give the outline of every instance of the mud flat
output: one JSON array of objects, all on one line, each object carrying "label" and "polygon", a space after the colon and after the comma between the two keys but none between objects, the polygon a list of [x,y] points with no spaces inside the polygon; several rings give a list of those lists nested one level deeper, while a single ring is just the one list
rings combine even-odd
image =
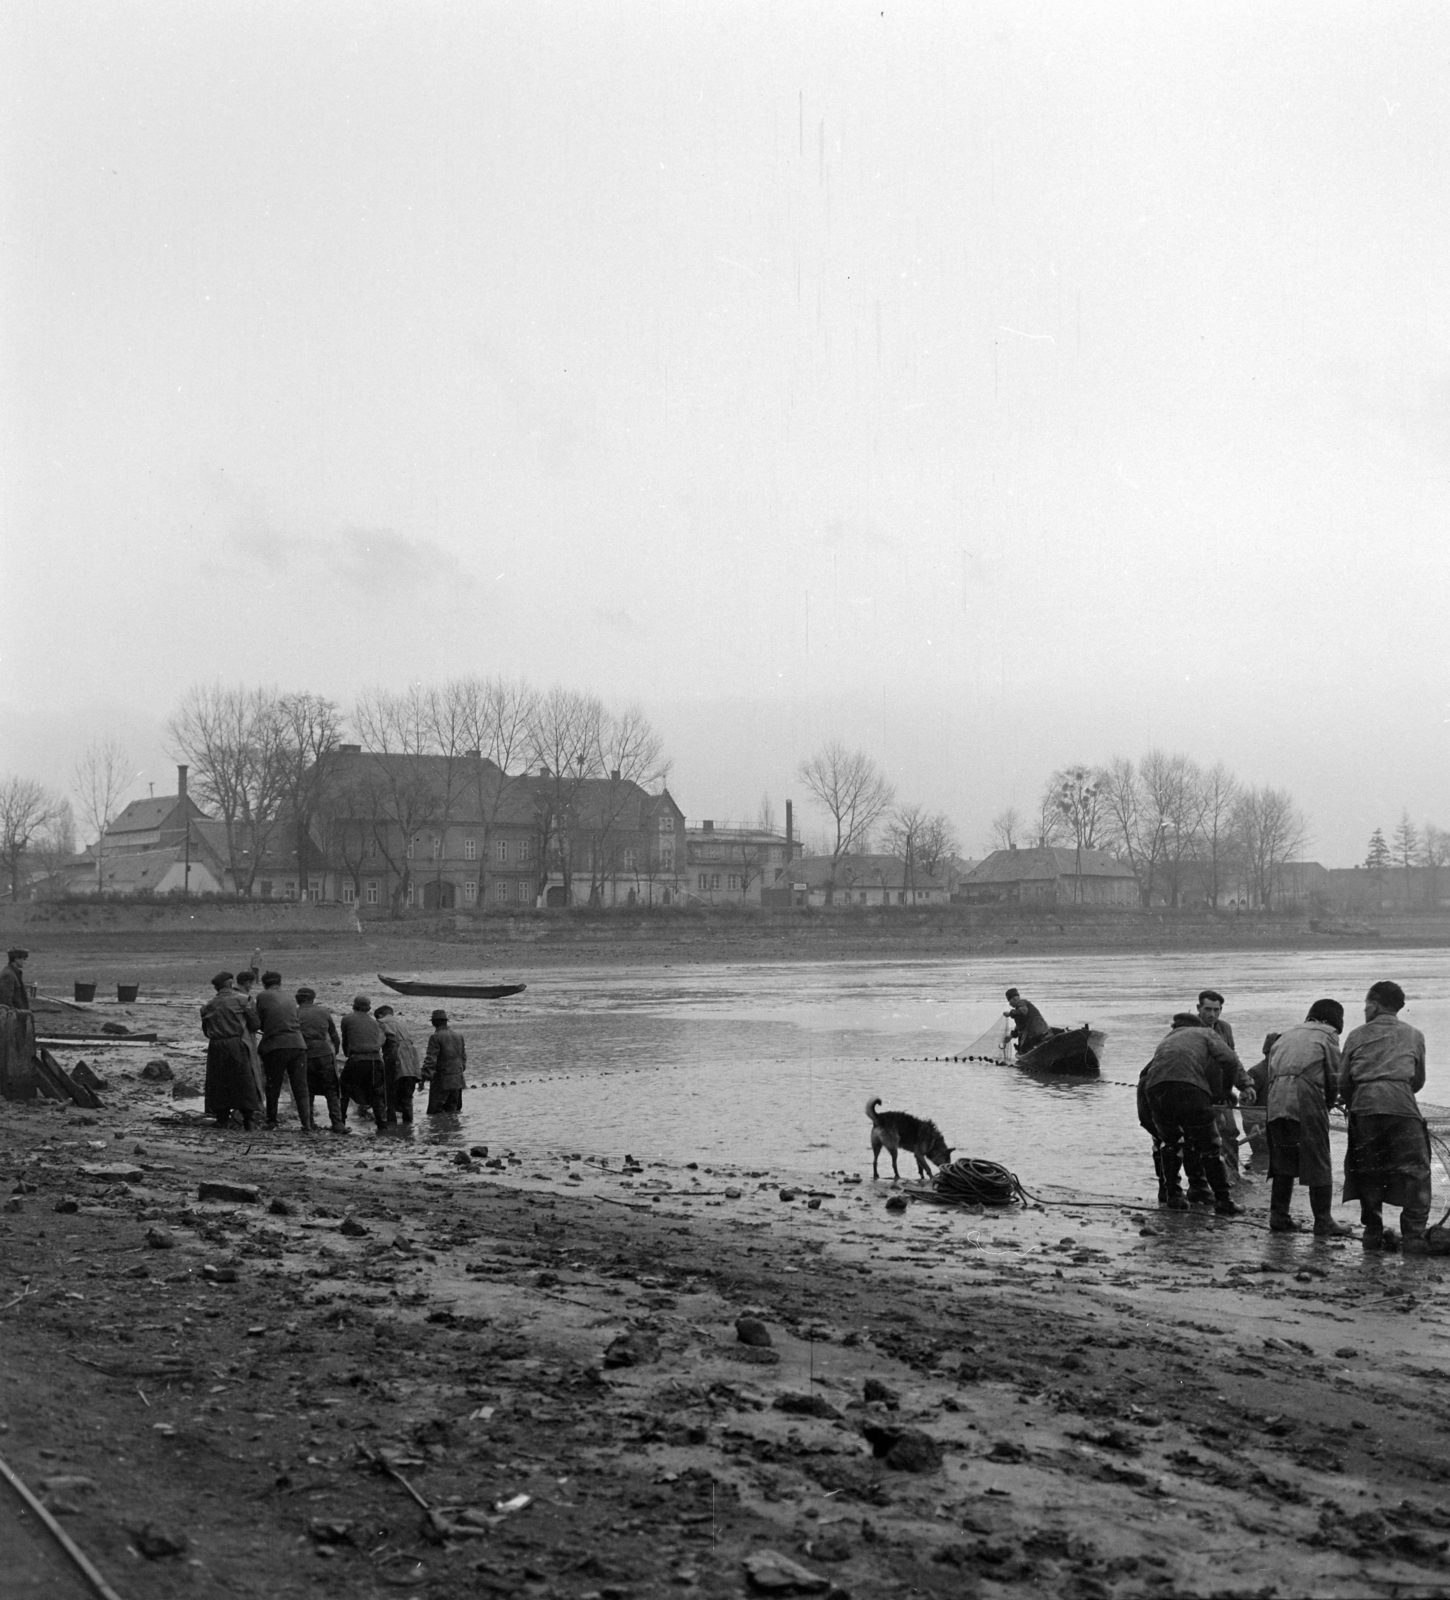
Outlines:
[{"label": "mud flat", "polygon": [[[1167,1215],[1059,1189],[1038,1209],[979,1214],[915,1203],[890,1213],[892,1187],[839,1174],[805,1189],[760,1168],[607,1164],[587,1147],[469,1156],[457,1133],[420,1124],[413,1137],[218,1133],[124,1052],[96,1065],[111,1082],[102,1112],[0,1106],[0,1454],[35,1488],[126,1599],[176,1594],[652,1596],[753,1594],[1450,1595],[1450,1284],[1436,1261],[1364,1257],[1358,1245],[1266,1234],[1262,1184],[1245,1186],[1246,1219]],[[764,1323],[769,1346],[741,1343],[740,1317]]]}]

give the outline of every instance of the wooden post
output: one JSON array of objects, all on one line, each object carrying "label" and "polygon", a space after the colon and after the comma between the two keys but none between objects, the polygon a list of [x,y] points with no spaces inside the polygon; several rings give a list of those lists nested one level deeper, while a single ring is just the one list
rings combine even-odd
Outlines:
[{"label": "wooden post", "polygon": [[29,1012],[0,1007],[0,1097],[11,1100],[30,1100],[36,1096],[37,1088],[34,1061],[36,1047],[33,1015]]}]

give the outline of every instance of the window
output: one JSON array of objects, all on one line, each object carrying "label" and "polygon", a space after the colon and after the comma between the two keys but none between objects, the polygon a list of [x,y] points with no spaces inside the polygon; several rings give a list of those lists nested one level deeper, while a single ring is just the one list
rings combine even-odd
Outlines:
[{"label": "window", "polygon": [[740,875],[731,874],[728,880],[728,888],[733,891],[739,891],[741,887]]},{"label": "window", "polygon": [[496,861],[501,864],[506,864],[508,860],[508,841],[504,839],[499,839],[496,845]]},{"label": "window", "polygon": [[674,868],[674,854],[672,850],[661,850],[660,857],[660,869],[664,872],[672,872]]},{"label": "window", "polygon": [[292,901],[297,899],[297,883],[292,880],[287,880],[284,885],[284,896],[287,900]]},{"label": "window", "polygon": [[517,859],[520,864],[525,864],[533,860],[532,841],[526,838],[517,842]]},{"label": "window", "polygon": [[378,904],[379,898],[379,883],[375,880],[369,880],[365,886],[365,899],[367,904],[372,905]]},{"label": "window", "polygon": [[721,881],[721,876],[719,873],[711,874],[711,888],[714,892],[719,890]]},{"label": "window", "polygon": [[472,905],[476,901],[478,890],[478,884],[474,881],[470,880],[464,884],[463,889],[465,903]]},{"label": "window", "polygon": [[320,902],[322,895],[322,881],[320,877],[310,877],[308,881],[308,899],[314,902]]},{"label": "window", "polygon": [[530,883],[526,880],[520,880],[518,888],[518,898],[521,903],[526,903],[530,901],[534,898],[530,890]]},{"label": "window", "polygon": [[708,875],[701,872],[698,876],[698,888],[700,892],[706,892],[708,889]]},{"label": "window", "polygon": [[673,817],[667,814],[659,817],[659,833],[673,835],[675,831],[675,825]]},{"label": "window", "polygon": [[867,892],[863,890],[859,892],[859,903],[863,905],[867,903]]},{"label": "window", "polygon": [[411,907],[415,902],[415,885],[410,882],[406,894],[406,904]]},{"label": "window", "polygon": [[623,853],[623,867],[625,871],[633,872],[637,870],[637,851],[632,848],[626,848]]},{"label": "window", "polygon": [[376,836],[369,836],[366,842],[365,849],[365,859],[376,860],[379,855],[379,844]]},{"label": "window", "polygon": [[407,859],[412,860],[414,856],[417,835],[408,837],[405,854]]},{"label": "window", "polygon": [[476,859],[477,855],[477,842],[474,838],[470,837],[465,839],[463,852],[465,860],[472,861]]},{"label": "window", "polygon": [[354,884],[350,881],[345,881],[341,887],[341,899],[343,904],[348,905],[354,905],[356,897]]},{"label": "window", "polygon": [[262,880],[260,886],[261,896],[265,899],[270,899],[273,894],[273,880]]},{"label": "window", "polygon": [[[507,880],[500,880],[496,886],[496,899],[501,902],[507,901],[509,897],[509,886]],[[521,885],[521,889],[525,886]]]},{"label": "window", "polygon": [[431,842],[431,858],[435,860],[439,859],[441,852],[441,846],[442,842],[440,838],[435,836]]}]

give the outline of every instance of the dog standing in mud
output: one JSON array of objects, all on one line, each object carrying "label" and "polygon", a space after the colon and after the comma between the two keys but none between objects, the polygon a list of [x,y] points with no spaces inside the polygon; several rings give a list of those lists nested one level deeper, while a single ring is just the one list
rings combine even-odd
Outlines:
[{"label": "dog standing in mud", "polygon": [[885,1148],[891,1156],[894,1178],[899,1180],[898,1153],[903,1149],[915,1157],[920,1179],[931,1177],[930,1162],[940,1167],[950,1164],[953,1148],[946,1145],[942,1134],[933,1121],[898,1111],[878,1112],[881,1097],[876,1097],[867,1102],[866,1112],[872,1123],[871,1142],[873,1153],[873,1179],[879,1177],[878,1167],[880,1151]]}]

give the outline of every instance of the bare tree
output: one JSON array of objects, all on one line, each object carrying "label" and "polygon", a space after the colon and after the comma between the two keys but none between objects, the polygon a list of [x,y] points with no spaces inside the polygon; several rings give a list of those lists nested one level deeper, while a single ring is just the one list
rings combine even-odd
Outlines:
[{"label": "bare tree", "polygon": [[275,690],[215,686],[190,688],[167,725],[173,752],[184,757],[193,770],[195,792],[222,817],[230,867],[238,891],[249,896],[258,867],[265,854],[280,815],[287,785],[286,726]]},{"label": "bare tree", "polygon": [[619,835],[620,823],[641,790],[666,782],[670,764],[663,754],[663,740],[638,707],[632,705],[617,713],[605,711],[598,721],[598,752],[593,765],[601,777],[608,773],[608,784],[593,792],[586,813],[579,814],[578,825],[587,842],[590,877],[590,902],[602,904],[606,878],[617,879],[623,841]]},{"label": "bare tree", "polygon": [[917,860],[923,872],[933,877],[940,877],[948,873],[952,861],[960,853],[960,839],[954,826],[944,813],[933,813],[925,819],[917,837]]},{"label": "bare tree", "polygon": [[1040,849],[1055,847],[1069,837],[1053,786],[1049,784],[1040,796],[1036,813],[1031,826],[1034,847]]},{"label": "bare tree", "polygon": [[768,792],[762,795],[758,809],[756,821],[756,826],[760,831],[773,834],[777,831],[778,824],[776,811],[771,797]]},{"label": "bare tree", "polygon": [[541,771],[538,793],[539,894],[545,895],[551,870],[556,866],[560,872],[566,905],[572,897],[572,882],[581,842],[573,836],[572,825],[576,801],[585,780],[599,774],[604,708],[600,699],[555,686],[534,699],[527,736],[532,758]]},{"label": "bare tree", "polygon": [[1411,820],[1407,810],[1403,810],[1401,818],[1394,829],[1393,840],[1394,860],[1404,869],[1406,889],[1406,905],[1410,902],[1411,888],[1411,869],[1419,857],[1421,844],[1419,832]]},{"label": "bare tree", "polygon": [[885,835],[888,852],[903,863],[903,890],[910,895],[910,903],[916,904],[916,880],[921,840],[929,819],[925,806],[919,802],[897,804],[886,820]]},{"label": "bare tree", "polygon": [[278,752],[284,805],[294,835],[300,899],[307,897],[314,830],[329,780],[332,763],[342,732],[341,713],[335,703],[321,696],[305,692],[282,695],[277,704],[277,715],[283,732]]},{"label": "bare tree", "polygon": [[478,872],[478,897],[481,905],[487,898],[489,865],[495,853],[494,837],[500,818],[527,778],[527,772],[514,770],[527,765],[531,755],[530,730],[533,723],[536,693],[525,681],[499,677],[462,679],[461,686],[466,702],[471,747],[478,750],[481,758],[473,765],[472,774],[483,835]]},{"label": "bare tree", "polygon": [[1439,903],[1439,872],[1450,860],[1450,833],[1427,821],[1421,832],[1420,861],[1426,872],[1426,905],[1433,907]]},{"label": "bare tree", "polygon": [[83,822],[96,836],[95,852],[98,894],[103,886],[103,868],[106,833],[120,808],[121,799],[132,780],[132,768],[128,752],[118,739],[110,736],[93,741],[73,771],[72,780]]},{"label": "bare tree", "polygon": [[1055,772],[1049,782],[1049,791],[1074,844],[1076,861],[1074,899],[1082,899],[1082,851],[1095,847],[1101,822],[1102,800],[1097,775],[1094,770],[1081,763]]},{"label": "bare tree", "polygon": [[35,780],[14,776],[0,782],[0,854],[9,882],[9,890],[12,900],[18,900],[26,880],[27,854],[59,814],[64,803],[62,798]]},{"label": "bare tree", "polygon": [[33,842],[30,853],[42,873],[42,882],[37,892],[47,898],[57,897],[65,892],[64,881],[57,883],[57,875],[77,855],[75,820],[69,799],[61,799],[55,815]]},{"label": "bare tree", "polygon": [[1157,838],[1156,864],[1162,877],[1169,906],[1179,906],[1186,871],[1195,854],[1201,815],[1201,777],[1195,764],[1184,754],[1150,750],[1139,762],[1138,770],[1145,822]]},{"label": "bare tree", "polygon": [[1025,822],[1015,807],[1009,806],[992,819],[989,840],[990,847],[995,850],[1016,848],[1025,831]]},{"label": "bare tree", "polygon": [[1307,837],[1307,823],[1288,791],[1265,787],[1244,789],[1237,810],[1237,827],[1243,842],[1246,868],[1251,892],[1264,910],[1272,910],[1279,890],[1283,865],[1302,851]]},{"label": "bare tree", "polygon": [[843,854],[862,848],[876,822],[884,816],[894,800],[894,790],[873,759],[860,750],[847,750],[839,741],[831,741],[799,766],[798,776],[821,807],[829,814],[835,834],[831,854],[833,865]]},{"label": "bare tree", "polygon": [[1197,855],[1198,871],[1210,907],[1217,906],[1226,876],[1231,869],[1236,855],[1237,840],[1233,820],[1240,792],[1239,782],[1220,760],[1200,776],[1200,814]]},{"label": "bare tree", "polygon": [[435,753],[433,714],[426,692],[414,687],[400,695],[377,689],[364,694],[355,708],[353,722],[370,751],[360,770],[359,796],[367,807],[374,843],[392,871],[392,914],[400,916],[413,886],[413,866],[416,844],[425,828],[437,825],[441,809],[434,775],[427,760]]}]

